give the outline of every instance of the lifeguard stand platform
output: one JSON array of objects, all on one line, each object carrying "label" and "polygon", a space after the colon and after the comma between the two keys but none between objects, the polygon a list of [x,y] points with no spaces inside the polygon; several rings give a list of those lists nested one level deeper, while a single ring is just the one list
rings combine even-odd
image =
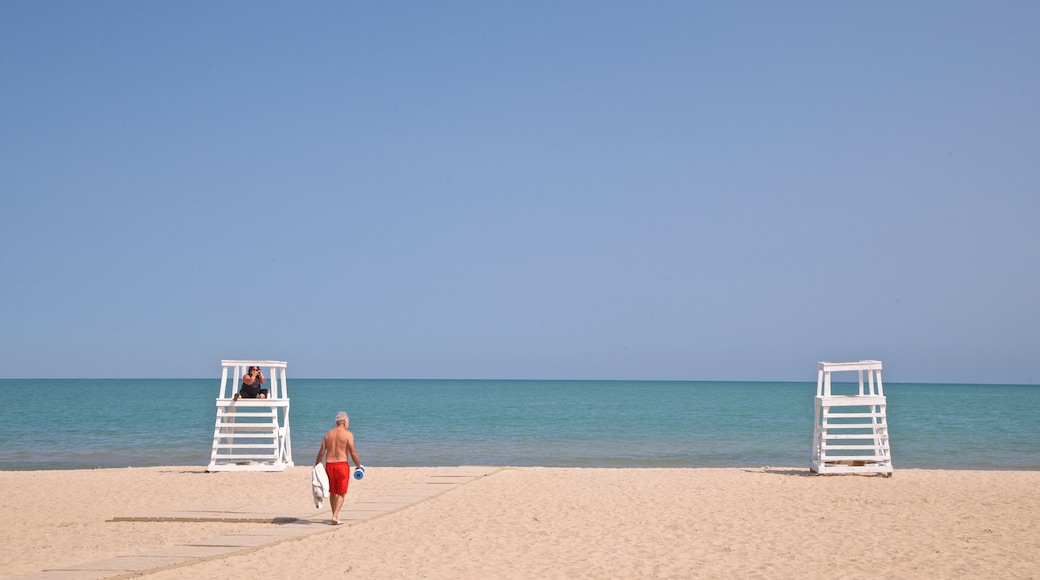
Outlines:
[{"label": "lifeguard stand platform", "polygon": [[[281,471],[293,465],[290,436],[289,413],[290,404],[285,377],[286,361],[222,360],[223,366],[220,389],[216,402],[216,417],[211,458],[207,471]],[[267,382],[261,387],[269,390],[268,398],[242,398],[234,400],[242,378],[251,366],[259,366]]]},{"label": "lifeguard stand platform", "polygon": [[[882,362],[874,360],[838,363],[818,362],[818,382],[815,400],[815,419],[811,471],[822,474],[878,473],[890,476],[893,471],[890,452],[885,398],[881,376]],[[837,394],[832,391],[832,376],[833,372],[858,372],[858,394]],[[863,381],[867,373],[867,383]]]}]

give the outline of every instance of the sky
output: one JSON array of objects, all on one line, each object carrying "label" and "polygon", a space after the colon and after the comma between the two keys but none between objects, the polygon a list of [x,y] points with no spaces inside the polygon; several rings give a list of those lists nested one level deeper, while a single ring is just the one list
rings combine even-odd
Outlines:
[{"label": "sky", "polygon": [[221,359],[288,360],[288,376],[306,378],[590,379],[815,381],[817,361],[883,360],[885,382],[1040,383],[1040,2],[518,2],[18,1],[0,2],[0,378],[217,378]]}]

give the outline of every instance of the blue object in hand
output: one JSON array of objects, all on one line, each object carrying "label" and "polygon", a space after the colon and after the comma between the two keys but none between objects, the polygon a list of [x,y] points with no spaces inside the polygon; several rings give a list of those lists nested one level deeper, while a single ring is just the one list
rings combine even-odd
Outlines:
[{"label": "blue object in hand", "polygon": [[357,467],[354,471],[353,475],[355,480],[361,480],[364,476],[365,472],[365,468],[363,465]]}]

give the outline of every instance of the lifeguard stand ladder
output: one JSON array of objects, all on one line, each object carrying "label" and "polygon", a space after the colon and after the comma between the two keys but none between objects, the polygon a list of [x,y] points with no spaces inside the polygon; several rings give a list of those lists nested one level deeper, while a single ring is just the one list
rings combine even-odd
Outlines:
[{"label": "lifeguard stand ladder", "polygon": [[[211,458],[207,471],[281,471],[293,465],[290,434],[289,415],[290,404],[285,377],[286,361],[222,360],[223,366],[220,389],[216,402],[216,417]],[[233,399],[242,379],[251,366],[259,366],[264,373],[267,382],[261,387],[269,390],[267,399]]]},{"label": "lifeguard stand ladder", "polygon": [[[874,360],[838,363],[818,362],[818,381],[815,402],[815,420],[811,470],[820,474],[876,473],[891,475],[893,471],[890,453],[886,406],[881,376],[882,362]],[[832,392],[832,372],[858,371],[858,394],[839,395]],[[864,372],[869,380],[864,384]]]}]

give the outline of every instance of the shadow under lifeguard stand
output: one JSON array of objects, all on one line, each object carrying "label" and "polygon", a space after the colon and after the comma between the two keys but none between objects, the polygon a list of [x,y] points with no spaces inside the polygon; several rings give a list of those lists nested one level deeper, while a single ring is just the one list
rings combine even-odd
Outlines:
[{"label": "shadow under lifeguard stand", "polygon": [[[875,360],[836,363],[818,362],[818,380],[815,408],[813,451],[810,469],[819,474],[875,473],[891,476],[893,469],[891,460],[885,398],[881,378],[882,362]],[[858,372],[858,391],[851,394],[833,393],[832,372]],[[864,372],[868,382],[864,383]]]},{"label": "shadow under lifeguard stand", "polygon": [[[222,360],[223,367],[220,388],[216,402],[216,415],[211,456],[207,471],[281,471],[293,465],[290,436],[289,415],[290,404],[285,377],[286,361]],[[242,398],[234,400],[242,378],[251,366],[258,366],[263,370],[267,381],[262,387],[269,390],[268,398]]]}]

